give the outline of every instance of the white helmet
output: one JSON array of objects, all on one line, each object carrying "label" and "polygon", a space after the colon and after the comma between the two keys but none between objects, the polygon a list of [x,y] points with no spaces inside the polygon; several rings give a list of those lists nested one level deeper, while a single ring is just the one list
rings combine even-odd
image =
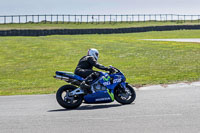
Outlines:
[{"label": "white helmet", "polygon": [[99,53],[97,49],[92,48],[88,50],[88,54],[89,56],[93,56],[97,61],[98,59]]}]

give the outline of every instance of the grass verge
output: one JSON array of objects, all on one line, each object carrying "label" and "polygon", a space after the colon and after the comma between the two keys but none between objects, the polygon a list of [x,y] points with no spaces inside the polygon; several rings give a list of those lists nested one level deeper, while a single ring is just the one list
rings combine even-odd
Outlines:
[{"label": "grass verge", "polygon": [[149,32],[143,33],[120,34],[102,35],[72,35],[36,37],[0,37],[0,95],[10,95],[33,94],[42,94],[55,93],[58,87],[66,83],[63,81],[56,80],[52,77],[56,70],[65,71],[71,71],[73,72],[80,58],[86,54],[88,48],[97,48],[100,52],[99,63],[106,65],[104,66],[112,65],[120,69],[126,75],[128,83],[135,85],[158,84],[173,83],[181,81],[195,81],[200,79],[200,44],[196,43],[170,42],[146,41],[140,39],[179,38],[200,38],[200,30],[182,30],[178,31]]},{"label": "grass verge", "polygon": [[139,21],[141,22],[128,22],[130,23],[124,22],[116,22],[108,23],[110,22],[102,23],[104,22],[96,23],[72,23],[74,22],[67,23],[57,22],[59,23],[54,22],[52,23],[48,22],[46,23],[42,22],[38,23],[33,23],[15,24],[0,24],[0,30],[4,30],[21,29],[88,29],[111,28],[121,28],[138,27],[156,26],[173,25],[196,25],[200,24],[199,21],[172,21],[174,22],[168,21],[164,22],[154,21],[149,21],[145,22]]}]

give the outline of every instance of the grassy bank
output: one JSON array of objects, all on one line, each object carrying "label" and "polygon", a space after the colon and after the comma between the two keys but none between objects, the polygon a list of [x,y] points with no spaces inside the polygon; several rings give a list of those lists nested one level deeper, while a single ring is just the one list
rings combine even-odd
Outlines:
[{"label": "grassy bank", "polygon": [[200,44],[196,43],[166,42],[148,41],[140,40],[143,39],[170,38],[200,38],[200,30],[184,30],[180,31],[149,32],[144,33],[122,34],[100,35],[73,35],[35,37],[0,37],[0,95],[32,94],[54,93],[58,88],[66,82],[53,79],[54,72],[57,70],[64,71],[73,71],[82,56],[86,55],[88,48],[97,48],[100,52],[99,63],[106,65],[104,66],[112,65],[122,70],[127,77],[128,82],[134,85],[174,83],[181,81],[194,81],[200,79]]},{"label": "grassy bank", "polygon": [[182,21],[178,21],[170,22],[172,21],[162,22],[157,22],[153,21],[145,22],[140,21],[142,22],[132,22],[128,23],[124,22],[116,22],[118,23],[113,22],[110,24],[109,22],[103,23],[104,22],[98,23],[76,23],[70,22],[72,23],[66,23],[58,22],[58,25],[56,22],[52,23],[49,22],[45,23],[39,22],[41,23],[35,23],[17,24],[0,24],[0,30],[4,30],[19,29],[83,29],[100,28],[120,28],[137,27],[155,26],[173,25],[195,25],[200,24],[199,21],[185,21],[187,22]]}]

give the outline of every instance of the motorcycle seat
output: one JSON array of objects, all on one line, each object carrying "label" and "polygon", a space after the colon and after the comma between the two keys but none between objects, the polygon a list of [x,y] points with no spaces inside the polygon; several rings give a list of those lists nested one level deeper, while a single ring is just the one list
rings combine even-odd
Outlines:
[{"label": "motorcycle seat", "polygon": [[71,72],[61,71],[56,71],[56,75],[67,77],[74,79],[76,79],[80,81],[83,81],[85,79]]}]

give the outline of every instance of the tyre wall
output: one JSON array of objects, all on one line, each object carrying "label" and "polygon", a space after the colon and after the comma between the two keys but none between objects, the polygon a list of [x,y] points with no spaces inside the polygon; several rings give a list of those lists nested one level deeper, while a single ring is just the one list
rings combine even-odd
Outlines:
[{"label": "tyre wall", "polygon": [[0,36],[39,36],[56,35],[71,35],[88,34],[106,34],[123,33],[133,33],[140,32],[157,31],[162,31],[179,30],[185,30],[200,29],[200,25],[171,25],[169,26],[157,26],[143,27],[125,28],[106,29],[60,29],[42,30],[0,30]]}]

